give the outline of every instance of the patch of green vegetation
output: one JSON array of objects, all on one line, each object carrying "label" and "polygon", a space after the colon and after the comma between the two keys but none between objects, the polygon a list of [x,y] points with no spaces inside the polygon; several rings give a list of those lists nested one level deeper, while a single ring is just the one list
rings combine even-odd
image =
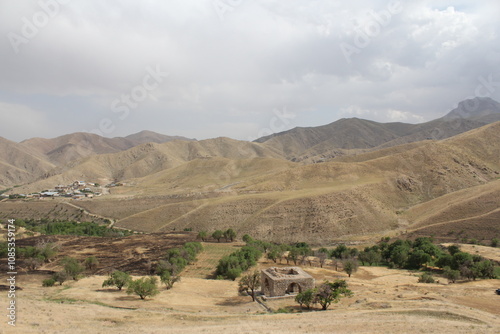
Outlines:
[{"label": "patch of green vegetation", "polygon": [[290,307],[282,307],[284,308],[280,308],[277,310],[273,312],[276,313],[278,314],[281,313],[294,313],[294,310]]},{"label": "patch of green vegetation", "polygon": [[86,236],[109,237],[121,237],[133,234],[133,232],[128,230],[115,229],[92,222],[84,222],[80,223],[73,221],[67,221],[51,220],[44,218],[40,220],[29,219],[25,220],[21,219],[16,220],[16,225],[26,227],[29,231],[36,232],[46,235],[69,235]]},{"label": "patch of green vegetation", "polygon": [[498,280],[499,278],[500,280],[500,266],[496,266],[494,270],[494,274]]}]

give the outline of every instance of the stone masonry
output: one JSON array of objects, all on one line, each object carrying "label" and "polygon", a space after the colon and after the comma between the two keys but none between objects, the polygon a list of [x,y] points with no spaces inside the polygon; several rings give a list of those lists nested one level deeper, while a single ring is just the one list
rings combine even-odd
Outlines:
[{"label": "stone masonry", "polygon": [[299,267],[272,267],[261,271],[261,283],[262,291],[266,296],[271,297],[290,295],[296,294],[298,293],[314,287],[315,282],[314,278]]}]

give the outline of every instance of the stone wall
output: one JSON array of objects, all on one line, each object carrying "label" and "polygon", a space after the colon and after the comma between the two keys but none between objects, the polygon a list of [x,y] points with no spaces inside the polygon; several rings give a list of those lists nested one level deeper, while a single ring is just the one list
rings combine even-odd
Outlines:
[{"label": "stone wall", "polygon": [[315,283],[314,278],[300,268],[296,267],[272,267],[261,271],[261,289],[264,294],[269,297],[292,295],[313,288]]}]

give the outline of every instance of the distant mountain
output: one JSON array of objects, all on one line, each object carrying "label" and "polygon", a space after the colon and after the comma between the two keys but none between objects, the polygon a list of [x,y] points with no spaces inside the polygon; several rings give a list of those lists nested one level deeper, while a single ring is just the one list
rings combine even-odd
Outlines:
[{"label": "distant mountain", "polygon": [[488,97],[482,98],[475,97],[477,98],[467,100],[460,102],[456,108],[448,113],[448,114],[442,118],[446,120],[461,118],[470,119],[483,119],[487,118],[492,115],[496,116],[500,115],[500,103]]},{"label": "distant mountain", "polygon": [[170,136],[157,133],[152,131],[145,130],[138,133],[126,136],[125,138],[132,142],[134,146],[151,142],[154,143],[163,143],[175,140],[182,140],[193,141],[197,139],[190,139],[185,137],[179,136]]},{"label": "distant mountain", "polygon": [[331,158],[352,153],[345,150],[370,150],[404,144],[424,140],[441,140],[500,120],[500,103],[488,98],[475,98],[460,102],[457,108],[453,110],[443,117],[429,122],[418,124],[394,123],[380,123],[356,118],[342,119],[324,126],[303,128],[299,127],[283,132],[260,138],[255,141],[276,149],[283,153],[289,159],[295,161],[312,161]]},{"label": "distant mountain", "polygon": [[[52,169],[43,179],[19,190],[26,191],[33,189],[52,187],[58,184],[65,184],[77,179],[82,179],[102,183],[108,183],[114,180],[127,180],[144,177],[179,166],[194,160],[208,160],[218,158],[237,160],[243,159],[266,158],[283,159],[281,155],[260,144],[220,137],[212,139],[197,141],[178,140],[160,144],[152,143],[141,144],[119,152],[103,154],[97,154],[72,161],[64,165]],[[216,167],[213,172],[218,174],[226,172]],[[211,172],[199,168],[196,172],[201,174]]]},{"label": "distant mountain", "polygon": [[162,143],[174,140],[193,140],[184,137],[163,135],[150,131],[144,131],[125,137],[106,138],[95,134],[78,132],[50,139],[38,138],[34,138],[26,140],[20,143],[25,147],[37,151],[40,155],[44,156],[52,163],[59,165],[63,165],[71,161],[98,154],[114,153],[124,151],[141,144],[151,142],[158,143]]}]

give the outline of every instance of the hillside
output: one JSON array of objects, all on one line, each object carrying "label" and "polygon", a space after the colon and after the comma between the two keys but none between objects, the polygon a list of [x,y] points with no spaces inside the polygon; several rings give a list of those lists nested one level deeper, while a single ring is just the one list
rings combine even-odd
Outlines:
[{"label": "hillside", "polygon": [[[126,186],[111,189],[111,194],[91,200],[72,202],[77,206],[97,215],[114,220],[116,226],[147,232],[178,231],[189,227],[195,231],[233,228],[241,235],[247,233],[258,238],[280,242],[306,241],[315,244],[328,244],[340,239],[401,233],[467,218],[476,218],[494,211],[500,204],[498,193],[500,172],[500,121],[441,141],[423,141],[335,159],[329,162],[303,165],[287,161],[261,144],[236,141],[225,138],[194,142],[178,141],[161,144],[145,144],[123,152],[93,156],[44,181],[57,182],[63,178],[70,179],[80,175],[100,177],[120,177]],[[4,206],[5,215],[15,208]],[[481,236],[489,224],[476,232]]]},{"label": "hillside", "polygon": [[4,188],[31,182],[50,170],[55,167],[55,166],[44,158],[44,157],[28,147],[25,147],[19,144],[0,137],[0,187]]},{"label": "hillside", "polygon": [[114,153],[126,150],[139,145],[150,142],[157,143],[163,143],[174,140],[191,140],[186,138],[177,136],[168,136],[149,131],[143,131],[138,133],[124,137],[107,138],[95,134],[87,133],[74,133],[50,139],[38,138],[34,138],[23,141],[21,145],[36,151],[40,154],[45,156],[51,162],[58,165],[63,165],[78,159],[98,154]]},{"label": "hillside", "polygon": [[[277,159],[281,158],[279,154],[260,144],[234,140],[227,138],[217,138],[200,141],[185,141],[177,140],[161,144],[149,143],[136,146],[128,150],[115,153],[94,155],[74,161],[63,166],[55,168],[42,180],[19,188],[19,191],[29,192],[52,187],[58,184],[66,184],[77,179],[81,179],[106,184],[118,180],[122,181],[145,177],[183,164],[197,159],[204,160],[218,158],[236,159],[265,158],[272,158]],[[220,172],[216,166],[214,173]]]},{"label": "hillside", "polygon": [[476,98],[460,102],[457,107],[441,118],[421,124],[389,123],[380,123],[356,118],[342,119],[327,125],[316,127],[302,128],[298,127],[290,130],[257,139],[256,142],[263,143],[280,151],[290,160],[311,162],[354,153],[358,150],[375,150],[386,147],[390,147],[429,139],[436,140],[444,139],[500,120],[500,103],[488,98]]}]

